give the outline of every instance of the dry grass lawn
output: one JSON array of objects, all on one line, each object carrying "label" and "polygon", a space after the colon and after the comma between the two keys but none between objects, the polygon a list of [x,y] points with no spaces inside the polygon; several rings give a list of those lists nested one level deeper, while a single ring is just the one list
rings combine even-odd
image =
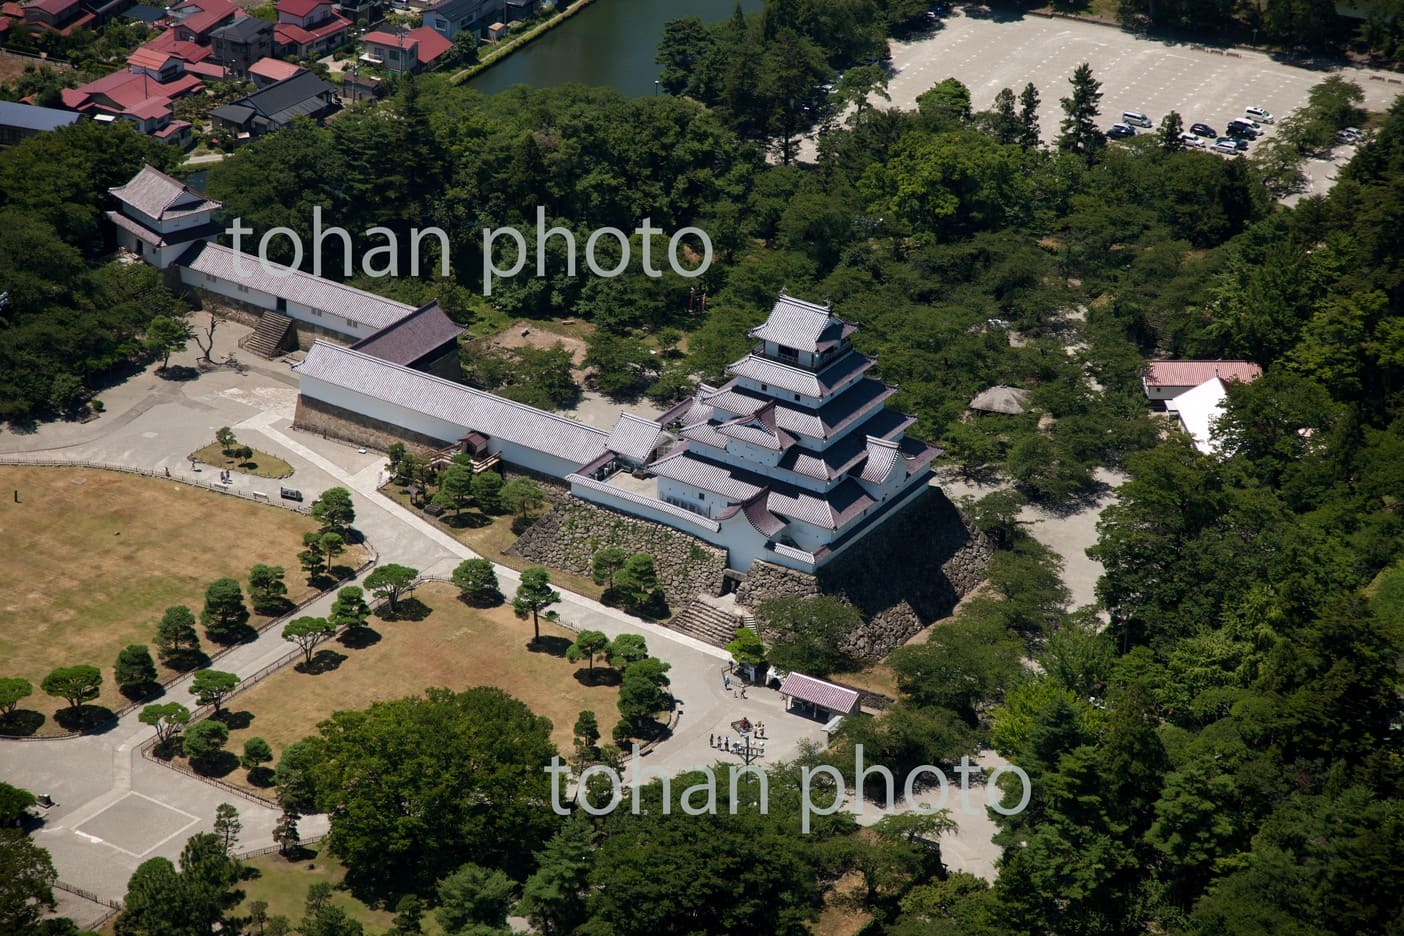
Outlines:
[{"label": "dry grass lawn", "polygon": [[[234,698],[227,704],[236,727],[225,749],[240,755],[245,739],[258,736],[268,741],[277,757],[290,744],[314,732],[317,724],[337,710],[367,708],[373,701],[394,699],[420,693],[427,687],[441,686],[456,690],[491,684],[504,690],[553,723],[552,739],[564,756],[572,750],[573,726],[581,709],[596,713],[603,741],[608,741],[617,719],[617,689],[610,685],[586,685],[575,676],[586,667],[564,659],[564,648],[574,639],[570,631],[543,620],[541,626],[543,651],[527,649],[533,633],[531,621],[517,619],[508,605],[490,609],[472,608],[459,600],[457,590],[446,584],[430,584],[414,594],[430,611],[422,620],[385,621],[374,617],[370,623],[381,639],[357,650],[331,640],[317,649],[344,657],[334,669],[310,675],[288,667]],[[246,770],[235,769],[223,779],[246,784]]]},{"label": "dry grass lawn", "polygon": [[[261,562],[285,566],[291,601],[311,595],[296,558],[304,531],[316,529],[309,517],[168,481],[99,470],[0,466],[0,490],[19,490],[19,505],[8,494],[0,505],[0,537],[6,557],[0,571],[0,676],[24,676],[35,688],[19,708],[45,717],[39,733],[61,732],[52,715],[67,703],[43,694],[40,681],[55,667],[88,663],[100,667],[105,681],[95,704],[115,709],[126,702],[114,685],[112,668],[119,649],[131,643],[152,643],[156,623],[169,605],[186,604],[198,614],[208,582],[225,575],[244,580],[251,565]],[[342,562],[355,566],[360,554],[340,557]],[[255,616],[250,623],[256,626],[267,619]],[[173,674],[159,666],[161,679]]]}]

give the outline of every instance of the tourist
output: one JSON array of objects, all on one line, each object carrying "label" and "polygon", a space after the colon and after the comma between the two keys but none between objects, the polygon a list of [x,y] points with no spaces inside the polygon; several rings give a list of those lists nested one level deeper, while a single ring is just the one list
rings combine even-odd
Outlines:
[{"label": "tourist", "polygon": [[715,747],[715,737],[713,733],[709,733],[709,747]]}]

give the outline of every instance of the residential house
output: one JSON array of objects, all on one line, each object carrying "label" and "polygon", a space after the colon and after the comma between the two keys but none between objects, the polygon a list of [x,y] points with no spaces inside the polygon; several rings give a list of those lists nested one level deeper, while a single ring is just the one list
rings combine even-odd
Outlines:
[{"label": "residential house", "polygon": [[176,57],[141,48],[130,57],[128,68],[108,75],[74,89],[63,89],[61,97],[65,107],[97,119],[123,119],[136,124],[141,131],[164,141],[184,145],[190,141],[190,123],[173,118],[172,101],[204,89],[200,77],[186,73],[184,62]]},{"label": "residential house", "polygon": [[469,32],[475,37],[481,37],[490,19],[484,14],[490,10],[496,19],[502,4],[483,0],[441,0],[423,11],[423,24],[447,39],[454,40],[460,32]]},{"label": "residential house", "polygon": [[503,9],[503,17],[507,23],[511,23],[530,18],[538,13],[542,6],[542,0],[506,0]]},{"label": "residential house", "polygon": [[323,55],[344,44],[348,39],[351,21],[333,11],[333,0],[280,0],[277,4],[278,21],[275,27],[275,53],[281,57],[294,58],[313,57]]},{"label": "residential house", "polygon": [[359,73],[359,69],[354,66],[350,69],[342,72],[341,96],[344,102],[349,105],[367,101],[378,100],[385,92],[385,83],[380,78],[370,75],[363,75]]},{"label": "residential house", "polygon": [[1250,382],[1262,375],[1260,366],[1250,362],[1238,360],[1207,360],[1203,361],[1183,360],[1179,361],[1154,361],[1147,364],[1142,377],[1143,387],[1148,400],[1157,404],[1174,398],[1216,377],[1226,381]]},{"label": "residential house", "polygon": [[212,220],[212,213],[222,205],[167,174],[147,165],[126,185],[109,189],[120,205],[120,210],[107,212],[106,216],[117,228],[117,244],[139,255],[153,266],[164,269],[189,249],[192,244],[217,234],[220,226]]},{"label": "residential house", "polygon": [[54,31],[64,36],[70,35],[77,30],[93,23],[96,17],[84,9],[82,0],[35,0],[23,5],[23,21],[30,26]]},{"label": "residential house", "polygon": [[440,59],[452,49],[453,43],[430,27],[422,26],[403,33],[393,33],[382,31],[371,32],[363,37],[365,50],[362,60],[383,65],[387,71],[397,74],[413,73],[432,69]]},{"label": "residential house", "polygon": [[231,74],[242,77],[247,75],[249,69],[255,62],[272,55],[274,43],[274,26],[272,22],[251,16],[245,16],[220,27],[211,34],[212,58]]},{"label": "residential house", "polygon": [[319,121],[340,108],[335,88],[313,72],[304,70],[293,76],[263,88],[241,99],[214,109],[210,115],[215,127],[226,130],[242,141],[279,129],[299,117]]},{"label": "residential house", "polygon": [[265,57],[250,65],[247,70],[247,76],[257,88],[261,89],[295,76],[307,70],[296,64],[269,57]]},{"label": "residential house", "polygon": [[208,46],[212,32],[244,14],[228,0],[187,0],[171,9],[171,14],[175,21],[173,27],[174,39]]},{"label": "residential house", "polygon": [[81,118],[71,111],[0,101],[0,147],[13,145],[30,136],[69,125]]}]

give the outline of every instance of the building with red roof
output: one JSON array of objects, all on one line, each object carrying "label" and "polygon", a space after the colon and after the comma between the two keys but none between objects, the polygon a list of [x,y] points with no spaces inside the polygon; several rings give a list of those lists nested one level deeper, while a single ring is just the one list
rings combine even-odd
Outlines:
[{"label": "building with red roof", "polygon": [[286,57],[309,57],[324,54],[345,43],[348,39],[351,21],[335,13],[332,0],[281,0],[277,5],[278,19],[274,34],[274,46],[277,54]]},{"label": "building with red roof", "polygon": [[248,67],[247,74],[256,87],[261,88],[268,86],[295,76],[305,70],[299,65],[270,57],[263,57]]},{"label": "building with red roof", "polygon": [[1261,376],[1261,366],[1250,362],[1239,360],[1181,360],[1177,361],[1153,361],[1148,363],[1143,374],[1143,386],[1148,399],[1156,402],[1170,400],[1217,377],[1224,381],[1249,383]]},{"label": "building with red roof", "polygon": [[172,9],[172,14],[178,19],[173,27],[176,39],[203,45],[208,43],[213,32],[243,14],[235,5],[227,0],[191,0]]},{"label": "building with red roof", "polygon": [[34,0],[22,6],[24,22],[31,26],[51,30],[65,36],[94,22],[96,17],[84,9],[81,0]]},{"label": "building with red roof", "polygon": [[191,127],[188,122],[174,120],[171,105],[174,100],[203,89],[200,77],[185,73],[185,63],[174,57],[138,50],[127,68],[73,89],[62,89],[61,98],[66,107],[92,117],[120,118],[136,124],[141,131],[168,142],[185,143],[189,141]]},{"label": "building with red roof", "polygon": [[382,64],[390,72],[400,74],[417,72],[432,69],[445,54],[451,50],[453,43],[428,26],[422,26],[401,34],[379,31],[370,32],[364,36],[365,56],[377,63]]}]

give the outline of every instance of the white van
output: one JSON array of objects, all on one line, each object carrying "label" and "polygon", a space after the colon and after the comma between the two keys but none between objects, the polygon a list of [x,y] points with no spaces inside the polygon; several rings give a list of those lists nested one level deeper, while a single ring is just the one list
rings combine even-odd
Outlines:
[{"label": "white van", "polygon": [[1123,112],[1123,121],[1133,126],[1145,128],[1153,128],[1153,123],[1149,117],[1143,113],[1132,111]]},{"label": "white van", "polygon": [[1272,124],[1275,122],[1272,114],[1265,109],[1259,106],[1249,106],[1245,108],[1245,116],[1252,121],[1259,123]]}]

